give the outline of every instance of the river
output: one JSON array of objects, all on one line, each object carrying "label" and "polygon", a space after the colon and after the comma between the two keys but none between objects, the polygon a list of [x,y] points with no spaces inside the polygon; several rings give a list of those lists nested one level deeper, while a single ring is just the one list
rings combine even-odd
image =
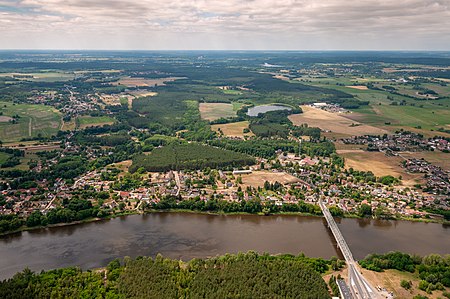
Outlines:
[{"label": "river", "polygon": [[[325,220],[319,217],[291,216],[211,215],[185,213],[153,213],[146,215],[133,215],[106,220],[69,226],[41,229],[0,237],[0,279],[5,279],[27,267],[35,271],[70,266],[79,266],[86,269],[104,266],[114,258],[129,256],[134,257],[142,255],[151,256],[161,252],[164,256],[186,260],[196,257],[208,257],[228,253],[244,252],[250,250],[273,253],[296,253],[303,252],[310,257],[324,257],[339,256],[334,240],[327,228]],[[450,254],[450,228],[440,224],[432,223],[397,221],[383,221],[367,219],[338,219],[338,224],[356,259],[360,259],[372,252],[380,253],[397,250],[424,255],[433,253]]]}]

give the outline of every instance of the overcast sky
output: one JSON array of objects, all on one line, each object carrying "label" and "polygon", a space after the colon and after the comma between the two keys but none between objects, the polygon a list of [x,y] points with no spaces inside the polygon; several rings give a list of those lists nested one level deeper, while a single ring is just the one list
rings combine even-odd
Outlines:
[{"label": "overcast sky", "polygon": [[176,49],[185,50],[200,49],[225,50],[229,49],[308,50],[450,50],[450,0],[240,0],[22,0],[0,0],[0,49],[103,49],[118,50],[138,49],[147,50]]}]

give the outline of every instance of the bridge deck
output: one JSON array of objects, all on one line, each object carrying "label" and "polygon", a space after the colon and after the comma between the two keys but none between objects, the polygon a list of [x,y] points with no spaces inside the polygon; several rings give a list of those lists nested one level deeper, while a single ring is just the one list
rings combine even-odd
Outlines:
[{"label": "bridge deck", "polygon": [[323,203],[322,201],[319,201],[319,205],[329,226],[336,241],[345,259],[348,266],[348,280],[349,287],[354,297],[358,299],[360,298],[365,299],[376,299],[381,297],[377,292],[370,284],[362,275],[359,270],[358,266],[354,259],[352,254],[340,230],[331,214],[328,209]]}]

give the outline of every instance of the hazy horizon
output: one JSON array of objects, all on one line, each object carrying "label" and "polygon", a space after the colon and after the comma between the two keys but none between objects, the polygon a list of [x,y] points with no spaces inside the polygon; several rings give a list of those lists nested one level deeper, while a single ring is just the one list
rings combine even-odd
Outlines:
[{"label": "hazy horizon", "polygon": [[431,51],[450,51],[450,2],[445,0],[425,0],[379,1],[369,0],[354,2],[339,0],[320,1],[306,0],[276,1],[262,0],[242,1],[168,0],[163,2],[154,0],[115,0],[109,1],[75,0],[0,0],[0,49],[19,50],[115,50],[162,51],[185,50],[278,51]]}]

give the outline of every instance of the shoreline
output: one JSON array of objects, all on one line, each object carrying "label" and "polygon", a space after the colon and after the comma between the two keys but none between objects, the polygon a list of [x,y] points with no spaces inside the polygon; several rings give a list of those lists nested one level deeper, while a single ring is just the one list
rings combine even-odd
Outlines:
[{"label": "shoreline", "polygon": [[[61,223],[51,224],[44,226],[28,227],[24,226],[16,230],[2,233],[0,234],[0,238],[27,231],[32,231],[36,230],[69,226],[73,226],[86,223],[96,222],[104,220],[108,220],[124,216],[153,214],[156,213],[181,213],[192,214],[209,215],[224,216],[231,215],[229,216],[237,215],[258,216],[262,217],[269,216],[291,216],[312,217],[323,218],[323,215],[318,215],[309,213],[297,212],[280,212],[268,214],[258,213],[236,212],[220,212],[202,211],[183,209],[178,209],[158,210],[152,209],[144,212],[131,211],[113,214],[103,218],[98,218],[98,217],[75,221],[68,223]],[[353,214],[344,214],[343,218],[334,216],[334,218],[345,219],[368,219],[373,220],[396,221],[421,222],[426,223],[433,223],[445,225],[450,225],[450,221],[432,219],[428,219],[404,217],[397,219],[379,219],[363,217]]]}]

